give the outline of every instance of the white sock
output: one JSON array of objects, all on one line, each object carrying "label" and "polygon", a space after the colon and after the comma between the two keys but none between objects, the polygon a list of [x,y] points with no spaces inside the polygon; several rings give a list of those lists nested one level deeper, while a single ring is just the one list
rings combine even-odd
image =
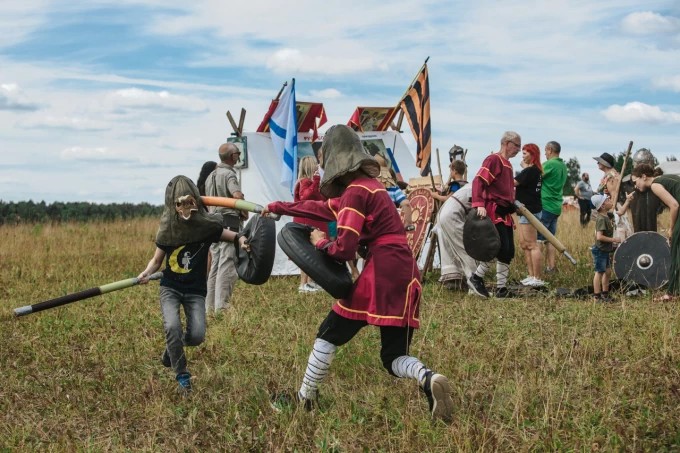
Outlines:
[{"label": "white sock", "polygon": [[301,397],[312,400],[316,398],[318,390],[319,383],[325,378],[327,374],[335,354],[338,347],[325,340],[317,338],[313,346],[313,349],[309,357],[307,366],[299,393]]},{"label": "white sock", "polygon": [[416,379],[421,385],[424,381],[426,373],[430,370],[417,358],[410,356],[401,356],[393,360],[391,367],[394,374],[398,377]]},{"label": "white sock", "polygon": [[480,262],[477,268],[474,273],[476,275],[481,278],[485,278],[484,277],[490,268],[490,263],[486,262]]},{"label": "white sock", "polygon": [[509,274],[509,264],[503,263],[498,260],[496,271],[496,286],[500,288],[506,286]]}]

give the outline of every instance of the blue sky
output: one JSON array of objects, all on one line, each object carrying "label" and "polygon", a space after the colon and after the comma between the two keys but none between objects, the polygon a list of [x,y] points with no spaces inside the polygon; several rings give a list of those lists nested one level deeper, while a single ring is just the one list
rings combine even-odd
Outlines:
[{"label": "blue sky", "polygon": [[[204,160],[216,160],[216,150],[231,131],[224,112],[247,110],[245,130],[254,130],[284,81],[296,78],[297,100],[323,102],[331,124],[346,123],[356,106],[394,106],[424,61],[429,56],[433,148],[439,148],[443,159],[454,143],[469,149],[468,164],[474,172],[487,154],[498,149],[498,141],[504,130],[517,130],[525,143],[561,142],[563,159],[577,157],[583,170],[599,177],[593,155],[622,152],[633,139],[635,148],[650,147],[659,160],[680,155],[680,4],[676,1],[522,1],[360,1],[327,2],[297,1],[295,10],[286,10],[280,2],[253,0],[241,3],[212,0],[90,0],[86,2],[26,0],[0,2],[0,183],[0,200],[22,200],[162,203],[165,183],[179,173],[195,178]],[[406,125],[405,140],[413,143]]]}]

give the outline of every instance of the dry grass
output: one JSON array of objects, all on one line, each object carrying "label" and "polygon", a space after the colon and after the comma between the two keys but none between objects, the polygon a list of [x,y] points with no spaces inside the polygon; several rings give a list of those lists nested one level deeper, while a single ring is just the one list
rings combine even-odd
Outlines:
[{"label": "dry grass", "polygon": [[[185,401],[176,396],[173,375],[158,363],[163,341],[156,282],[17,319],[9,317],[13,308],[136,275],[152,255],[156,219],[106,224],[0,227],[2,242],[0,277],[2,331],[0,403],[0,449],[23,451],[41,450],[254,451],[514,451],[595,450],[668,451],[680,449],[680,337],[680,313],[677,304],[659,305],[644,297],[606,306],[550,296],[508,300],[483,300],[450,292],[433,283],[426,285],[421,328],[414,338],[413,351],[428,364],[451,378],[457,410],[453,426],[434,425],[428,420],[426,403],[412,381],[394,379],[380,368],[378,330],[368,328],[341,350],[322,389],[321,412],[273,414],[268,405],[268,392],[298,386],[317,327],[333,303],[328,295],[298,295],[296,278],[273,278],[264,286],[237,285],[233,309],[227,316],[209,320],[208,338],[202,346],[189,350],[189,365],[196,378],[194,395]],[[572,211],[561,218],[560,237],[579,262],[575,268],[561,258],[553,286],[586,286],[592,277],[588,247],[594,232],[581,229]],[[520,258],[511,268],[515,279],[525,274]]]}]

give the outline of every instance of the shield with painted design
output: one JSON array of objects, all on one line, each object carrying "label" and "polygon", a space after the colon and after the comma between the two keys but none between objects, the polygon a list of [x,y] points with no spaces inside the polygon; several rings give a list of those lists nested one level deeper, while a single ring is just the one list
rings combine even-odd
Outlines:
[{"label": "shield with painted design", "polygon": [[412,209],[412,222],[416,229],[406,232],[407,241],[416,259],[419,255],[423,246],[434,207],[434,200],[429,189],[424,188],[420,188],[412,191],[408,196],[409,201]]}]

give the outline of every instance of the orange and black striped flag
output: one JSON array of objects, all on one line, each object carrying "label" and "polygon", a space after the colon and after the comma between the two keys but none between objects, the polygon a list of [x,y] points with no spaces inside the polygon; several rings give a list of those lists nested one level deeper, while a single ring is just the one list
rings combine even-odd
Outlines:
[{"label": "orange and black striped flag", "polygon": [[417,147],[416,164],[420,169],[421,176],[426,176],[430,173],[431,151],[430,103],[429,82],[427,65],[425,64],[423,68],[401,102],[401,108],[404,112],[416,140]]}]

